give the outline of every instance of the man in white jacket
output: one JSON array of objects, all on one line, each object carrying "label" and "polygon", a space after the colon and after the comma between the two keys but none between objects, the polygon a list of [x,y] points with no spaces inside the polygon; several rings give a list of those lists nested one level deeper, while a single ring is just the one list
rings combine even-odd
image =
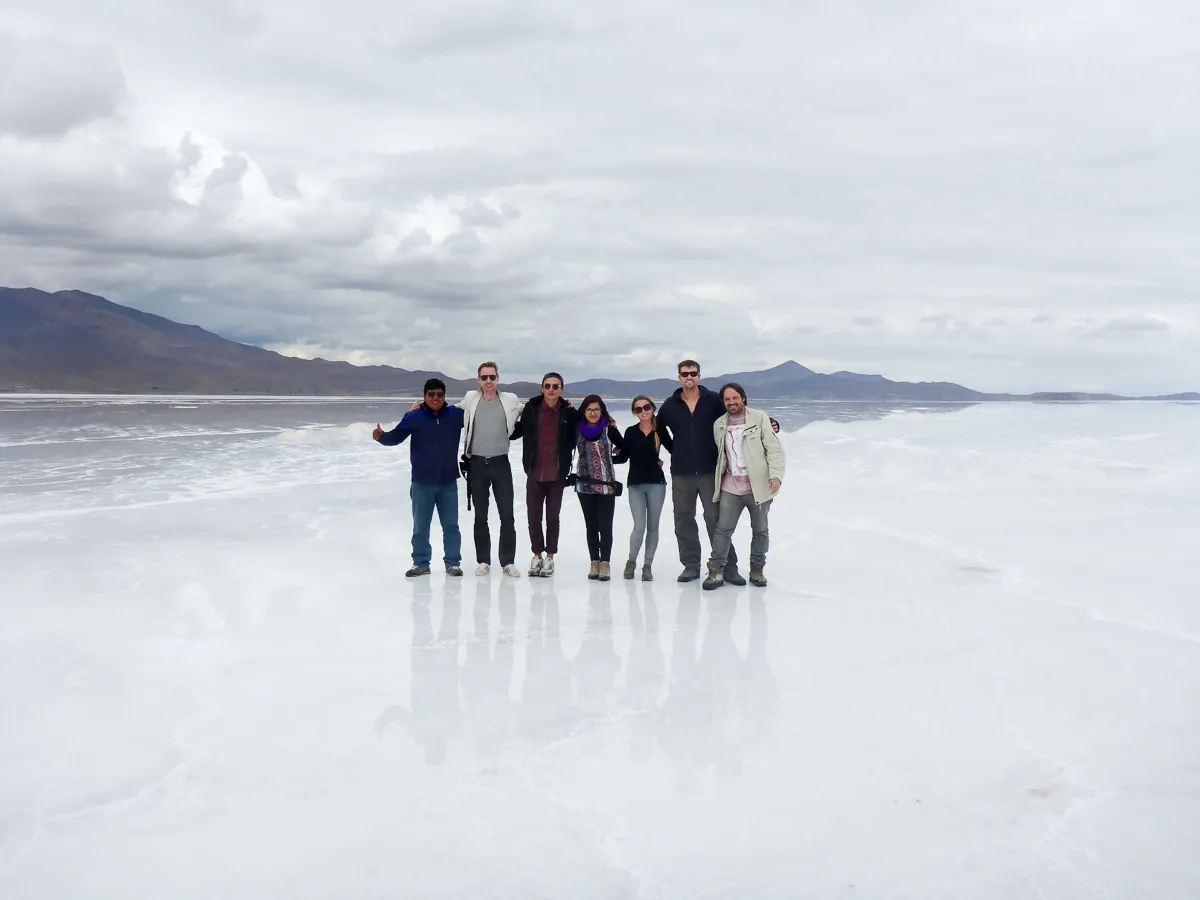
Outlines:
[{"label": "man in white jacket", "polygon": [[477,374],[480,389],[467,392],[459,404],[465,413],[463,450],[466,461],[468,493],[474,508],[474,539],[478,566],[475,573],[481,577],[489,574],[492,561],[489,522],[489,491],[495,499],[500,521],[498,560],[505,574],[516,579],[521,575],[515,564],[516,544],[513,477],[508,455],[509,443],[523,405],[515,393],[498,391],[498,366],[490,360],[478,365]]},{"label": "man in white jacket", "polygon": [[760,588],[767,585],[764,572],[766,554],[769,546],[768,511],[782,484],[785,468],[785,452],[767,414],[746,407],[746,392],[739,384],[729,383],[719,393],[727,413],[714,423],[713,430],[718,452],[714,499],[718,505],[718,520],[713,539],[707,577],[702,585],[705,590],[713,590],[724,585],[724,570],[733,534],[743,509],[749,509],[752,532],[749,583]]}]

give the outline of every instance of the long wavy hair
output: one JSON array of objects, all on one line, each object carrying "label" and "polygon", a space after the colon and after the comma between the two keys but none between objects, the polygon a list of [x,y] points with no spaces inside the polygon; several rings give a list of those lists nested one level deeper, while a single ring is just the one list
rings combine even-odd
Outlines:
[{"label": "long wavy hair", "polygon": [[637,395],[631,402],[630,411],[636,416],[635,408],[641,400],[649,403],[652,411],[651,415],[652,433],[656,452],[658,452],[661,446],[661,442],[657,430],[657,404],[653,399],[645,395]]}]

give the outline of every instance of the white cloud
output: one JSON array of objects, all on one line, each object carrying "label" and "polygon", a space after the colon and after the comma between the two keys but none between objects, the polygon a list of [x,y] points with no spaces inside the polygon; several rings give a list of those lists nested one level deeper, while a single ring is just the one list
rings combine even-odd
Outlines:
[{"label": "white cloud", "polygon": [[916,380],[954,380],[989,391],[1085,386],[1134,392],[1196,389],[1200,382],[1199,274],[1190,261],[1200,216],[1194,162],[1200,139],[1191,111],[1200,99],[1200,11],[1186,2],[849,4],[622,2],[600,6],[485,0],[440,4],[349,0],[332,13],[314,0],[228,2],[11,0],[0,13],[0,65],[30,91],[0,100],[0,261],[10,283],[81,288],[230,335],[303,354],[462,371],[495,354],[512,375],[535,378],[548,368],[618,376],[661,376],[682,353],[704,359],[706,371],[738,371],[794,358],[817,369],[856,369]]}]

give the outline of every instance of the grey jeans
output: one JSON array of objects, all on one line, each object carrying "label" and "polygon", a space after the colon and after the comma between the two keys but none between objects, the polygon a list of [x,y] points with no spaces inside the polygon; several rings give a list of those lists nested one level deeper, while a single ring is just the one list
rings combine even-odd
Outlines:
[{"label": "grey jeans", "polygon": [[659,538],[659,522],[665,500],[666,484],[650,484],[627,485],[630,507],[633,519],[633,528],[630,539],[628,560],[636,561],[645,537],[644,565],[649,565],[653,562]]},{"label": "grey jeans", "polygon": [[750,560],[752,566],[764,566],[769,544],[768,513],[773,500],[759,506],[752,495],[739,495],[722,491],[720,497],[718,523],[713,540],[711,562],[723,569],[726,564],[726,557],[732,557],[732,536],[744,508],[749,510],[752,533]]},{"label": "grey jeans", "polygon": [[[714,541],[718,518],[717,504],[713,498],[716,473],[697,476],[672,475],[672,500],[675,532],[678,544],[680,562],[686,568],[700,569],[702,564],[701,546],[696,516],[696,500],[700,500],[710,544]],[[737,552],[730,546],[727,550],[727,568],[737,569]]]}]

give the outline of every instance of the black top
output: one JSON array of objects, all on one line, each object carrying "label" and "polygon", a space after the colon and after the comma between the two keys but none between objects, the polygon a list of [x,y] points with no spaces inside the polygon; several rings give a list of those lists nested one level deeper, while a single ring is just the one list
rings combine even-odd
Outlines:
[{"label": "black top", "polygon": [[[659,449],[655,446],[654,434],[646,435],[642,432],[640,424],[636,423],[625,430],[624,434],[625,452],[630,467],[627,485],[646,484],[666,484],[666,479],[660,464]],[[659,435],[662,446],[670,451],[674,442],[669,435]]]},{"label": "black top", "polygon": [[716,472],[718,452],[713,430],[714,423],[726,413],[718,393],[700,385],[700,395],[694,413],[682,399],[682,388],[676,390],[661,406],[657,414],[658,430],[666,443],[667,430],[674,443],[671,448],[671,474],[676,475],[710,475]]}]

